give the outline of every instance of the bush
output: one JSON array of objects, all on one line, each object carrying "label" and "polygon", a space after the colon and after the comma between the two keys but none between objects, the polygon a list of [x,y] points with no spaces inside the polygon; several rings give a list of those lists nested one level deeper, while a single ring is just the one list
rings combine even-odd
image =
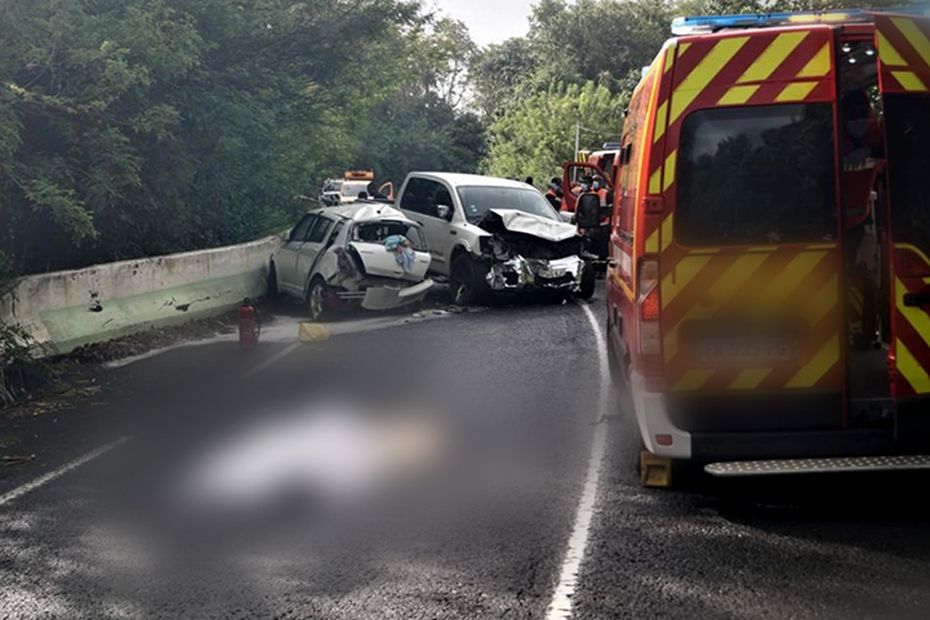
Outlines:
[{"label": "bush", "polygon": [[50,376],[50,369],[46,363],[34,356],[35,342],[27,332],[20,327],[0,322],[0,406],[8,406],[16,402],[29,392],[45,384]]}]

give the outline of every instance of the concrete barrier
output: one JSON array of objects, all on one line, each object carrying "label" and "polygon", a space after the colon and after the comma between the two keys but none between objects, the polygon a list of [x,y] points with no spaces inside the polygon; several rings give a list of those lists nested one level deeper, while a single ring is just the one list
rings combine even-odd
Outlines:
[{"label": "concrete barrier", "polygon": [[99,265],[79,270],[50,273],[24,277],[17,283],[14,296],[0,305],[0,321],[21,324],[50,354],[64,354],[86,344],[101,342],[154,327],[175,324],[222,313],[238,305],[245,297],[259,297],[265,294],[268,259],[280,242],[279,237],[269,237],[251,243],[200,251]]}]

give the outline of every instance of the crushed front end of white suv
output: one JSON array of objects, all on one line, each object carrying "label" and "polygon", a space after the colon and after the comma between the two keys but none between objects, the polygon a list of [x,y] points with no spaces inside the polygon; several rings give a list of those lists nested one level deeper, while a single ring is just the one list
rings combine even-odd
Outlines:
[{"label": "crushed front end of white suv", "polygon": [[481,238],[481,257],[487,264],[486,283],[492,291],[511,291],[536,288],[578,293],[582,290],[586,267],[586,263],[581,257],[581,241],[574,226],[520,211],[504,209],[494,209],[489,211],[477,226],[492,235]]}]

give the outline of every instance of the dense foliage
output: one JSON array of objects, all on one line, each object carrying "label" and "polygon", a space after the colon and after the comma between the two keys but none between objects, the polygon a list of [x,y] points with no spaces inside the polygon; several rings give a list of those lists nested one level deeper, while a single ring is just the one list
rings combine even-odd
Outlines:
[{"label": "dense foliage", "polygon": [[383,0],[0,0],[0,185],[0,251],[17,273],[53,270],[98,262],[241,241],[289,220],[302,206],[297,197],[314,193],[321,178],[352,166],[376,165],[383,176],[403,174],[405,165],[474,169],[483,154],[483,135],[477,117],[459,111],[464,71],[474,46],[459,23],[424,16],[418,2]]}]

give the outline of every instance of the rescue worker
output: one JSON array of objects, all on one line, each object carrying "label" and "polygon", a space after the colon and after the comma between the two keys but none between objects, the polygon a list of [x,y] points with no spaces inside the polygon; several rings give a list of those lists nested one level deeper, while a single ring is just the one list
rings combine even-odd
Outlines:
[{"label": "rescue worker", "polygon": [[601,212],[600,199],[594,188],[596,181],[587,175],[582,181],[580,194],[577,201],[576,222],[579,233],[584,239],[587,252],[601,259],[605,259],[607,247],[603,240],[607,237],[602,233],[607,229],[602,226],[600,212]]},{"label": "rescue worker", "polygon": [[562,187],[562,183],[561,179],[557,177],[553,177],[550,182],[548,189],[545,196],[551,205],[558,211],[560,211],[562,206],[562,198],[563,194]]},{"label": "rescue worker", "polygon": [[592,186],[592,190],[598,195],[600,207],[604,207],[608,206],[608,190],[604,185],[599,177],[598,177],[593,180]]}]

